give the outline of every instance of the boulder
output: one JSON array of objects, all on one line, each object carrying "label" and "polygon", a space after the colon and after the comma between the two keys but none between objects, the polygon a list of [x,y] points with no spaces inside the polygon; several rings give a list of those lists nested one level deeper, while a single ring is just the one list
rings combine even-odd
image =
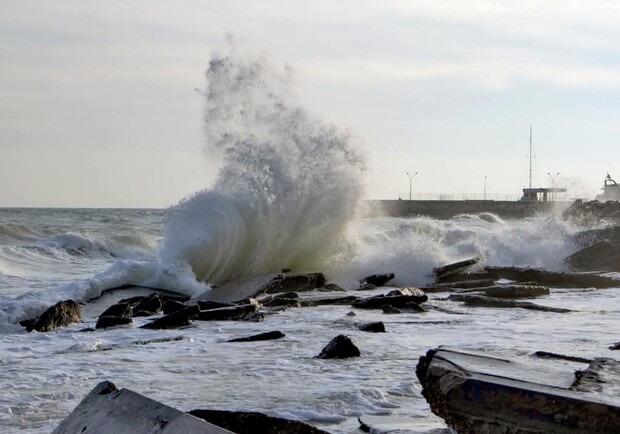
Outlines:
[{"label": "boulder", "polygon": [[163,300],[161,292],[153,292],[152,294],[139,300],[133,308],[133,316],[136,317],[152,316],[158,313],[162,310]]},{"label": "boulder", "polygon": [[332,339],[316,358],[323,359],[343,358],[358,357],[361,355],[359,350],[347,335],[339,335]]},{"label": "boulder", "polygon": [[387,305],[397,308],[402,307],[408,303],[412,303],[419,304],[428,301],[428,296],[424,294],[421,290],[417,289],[414,293],[412,290],[411,295],[379,295],[377,296],[359,299],[353,302],[351,306],[362,309],[381,309],[382,306]]},{"label": "boulder", "polygon": [[246,342],[257,341],[272,340],[279,339],[285,337],[285,334],[279,331],[270,331],[272,332],[267,332],[247,337],[231,339],[226,342]]},{"label": "boulder", "polygon": [[[505,358],[496,358],[480,352],[466,351],[441,347],[429,351],[421,357],[416,368],[416,374],[423,388],[422,393],[434,413],[444,419],[449,427],[460,434],[487,433],[611,433],[620,431],[620,407],[613,403],[618,400],[613,395],[613,386],[618,380],[618,362],[607,360],[590,365],[582,374],[576,375],[565,364],[553,366],[550,361],[526,364]],[[612,386],[607,394],[604,389],[607,385]]]},{"label": "boulder", "polygon": [[164,315],[166,315],[183,309],[187,307],[184,303],[174,300],[169,299],[165,299],[162,306],[162,310]]},{"label": "boulder", "polygon": [[385,326],[383,322],[379,321],[379,322],[362,323],[357,325],[357,327],[362,331],[375,333],[386,332]]},{"label": "boulder", "polygon": [[229,430],[237,434],[330,434],[317,428],[299,421],[290,420],[266,415],[261,413],[251,412],[194,409],[188,412],[191,415],[199,418],[218,426]]},{"label": "boulder", "polygon": [[384,274],[374,274],[366,277],[360,282],[363,284],[368,284],[376,286],[374,287],[379,287],[384,286],[387,282],[391,280],[395,277],[394,273],[388,273]]},{"label": "boulder", "polygon": [[127,389],[119,389],[112,383],[107,380],[98,384],[56,428],[51,434],[63,434],[78,433],[101,434],[115,433],[120,434],[141,433],[164,434],[189,433],[214,434],[234,434],[229,431],[181,411],[168,406]]},{"label": "boulder", "polygon": [[248,303],[236,305],[230,307],[226,307],[202,311],[197,314],[195,318],[197,320],[203,321],[224,320],[238,320],[256,313],[262,306],[254,299],[250,299]]},{"label": "boulder", "polygon": [[104,329],[111,327],[132,324],[132,308],[130,304],[125,302],[126,303],[118,303],[107,308],[100,316],[95,327],[97,329],[103,328]]},{"label": "boulder", "polygon": [[193,305],[154,320],[142,326],[141,328],[152,329],[166,329],[177,328],[189,325],[191,320],[196,318],[200,313],[200,309],[197,305]]},{"label": "boulder", "polygon": [[67,326],[74,323],[81,322],[81,315],[79,306],[74,300],[65,300],[57,303],[46,310],[35,320],[25,320],[19,323],[25,326],[27,331],[35,330],[41,332],[53,331],[61,327]]}]

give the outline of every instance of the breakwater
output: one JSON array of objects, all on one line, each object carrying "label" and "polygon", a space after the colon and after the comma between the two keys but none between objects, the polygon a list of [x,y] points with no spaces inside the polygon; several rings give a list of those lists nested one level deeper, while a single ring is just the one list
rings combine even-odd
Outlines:
[{"label": "breakwater", "polygon": [[463,200],[445,201],[439,200],[371,200],[367,202],[369,215],[374,216],[406,217],[415,216],[426,216],[438,219],[448,219],[461,214],[470,214],[491,213],[506,219],[518,219],[532,216],[539,213],[561,211],[569,206],[569,202],[518,201]]}]

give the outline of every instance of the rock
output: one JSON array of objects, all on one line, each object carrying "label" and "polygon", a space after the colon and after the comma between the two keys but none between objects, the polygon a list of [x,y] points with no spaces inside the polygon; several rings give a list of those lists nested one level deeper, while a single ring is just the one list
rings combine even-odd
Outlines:
[{"label": "rock", "polygon": [[369,283],[363,283],[356,289],[359,291],[368,291],[377,289],[377,286],[374,285]]},{"label": "rock", "polygon": [[589,363],[593,360],[575,356],[570,356],[559,354],[543,351],[536,351],[533,356],[541,358],[545,358],[563,360],[582,363]]},{"label": "rock", "polygon": [[377,333],[382,332],[386,332],[385,326],[384,323],[379,321],[380,322],[362,323],[357,325],[357,326],[361,331]]},{"label": "rock", "polygon": [[620,223],[620,203],[615,201],[600,202],[595,200],[586,202],[580,200],[576,200],[566,209],[561,213],[564,219],[575,223],[588,225],[606,223],[616,224]]},{"label": "rock", "polygon": [[229,430],[237,434],[330,434],[310,425],[297,421],[268,416],[262,413],[218,410],[203,410],[198,409],[187,412],[191,415],[199,418],[218,426]]},{"label": "rock", "polygon": [[439,281],[444,278],[451,275],[461,273],[479,263],[480,261],[480,257],[475,257],[473,258],[457,262],[434,268],[433,267],[433,272],[437,281]]},{"label": "rock", "polygon": [[188,306],[178,301],[169,299],[165,299],[162,306],[162,310],[165,316],[166,315],[181,310],[187,307]]},{"label": "rock", "polygon": [[233,306],[202,311],[194,319],[202,321],[225,320],[238,320],[253,314],[259,310],[262,306],[254,299],[250,299],[250,302],[243,304]]},{"label": "rock", "polygon": [[127,325],[132,323],[132,308],[130,304],[125,302],[126,303],[118,303],[109,307],[100,316],[95,327],[97,329],[103,328],[104,329],[111,327],[118,326]]},{"label": "rock", "polygon": [[244,342],[257,341],[272,340],[279,339],[286,336],[282,332],[278,331],[271,331],[273,332],[268,332],[241,338],[237,338],[228,340],[227,342]]},{"label": "rock", "polygon": [[399,314],[403,313],[401,310],[394,307],[390,305],[385,305],[381,306],[381,310],[382,310],[384,314]]},{"label": "rock", "polygon": [[61,327],[67,326],[74,323],[81,322],[81,318],[80,309],[76,302],[72,300],[66,300],[57,303],[49,308],[44,312],[35,320],[25,320],[19,323],[25,326],[27,331],[35,330],[41,332],[53,331]]},{"label": "rock", "polygon": [[611,241],[607,239],[598,241],[567,257],[564,262],[574,271],[620,272],[620,243]]},{"label": "rock", "polygon": [[182,336],[175,336],[177,337],[163,338],[158,338],[145,340],[135,341],[132,343],[135,345],[147,345],[157,343],[163,343],[179,341],[183,340],[185,338]]},{"label": "rock", "polygon": [[297,274],[292,274],[280,275],[276,277],[264,287],[262,288],[260,292],[270,294],[274,293],[295,291],[296,292],[310,291],[324,286],[326,282],[325,277],[323,273],[301,273]]},{"label": "rock", "polygon": [[343,335],[339,335],[332,339],[316,358],[323,359],[343,358],[358,357],[362,354],[360,352],[348,336]]},{"label": "rock", "polygon": [[429,287],[421,288],[425,292],[448,292],[460,289],[478,288],[485,287],[495,286],[495,281],[492,279],[476,279],[472,280],[456,281],[453,282],[439,283]]},{"label": "rock", "polygon": [[106,329],[111,327],[122,326],[132,324],[133,321],[131,317],[117,316],[101,316],[98,320],[95,327],[97,329]]},{"label": "rock", "polygon": [[455,294],[472,293],[478,293],[488,297],[513,299],[524,298],[532,298],[549,295],[550,291],[547,287],[535,285],[500,285],[488,287],[474,288],[456,291]]},{"label": "rock", "polygon": [[197,303],[201,310],[208,310],[221,308],[228,307],[232,307],[236,304],[232,303],[228,303],[213,301],[203,300],[199,300]]},{"label": "rock", "polygon": [[365,283],[379,287],[384,286],[387,282],[391,280],[395,277],[394,273],[388,273],[386,274],[374,274],[366,277],[360,282]]},{"label": "rock", "polygon": [[412,292],[412,295],[380,295],[372,297],[364,298],[357,300],[352,303],[353,307],[364,309],[379,309],[386,304],[396,308],[402,307],[406,304],[412,302],[418,304],[428,301],[428,297],[420,290],[416,290],[416,293]]},{"label": "rock", "polygon": [[98,384],[57,427],[51,434],[87,433],[92,434],[101,434],[116,433],[120,434],[139,433],[167,434],[184,433],[223,434],[233,434],[225,429],[214,425],[127,389],[118,390],[114,384],[107,380]]},{"label": "rock", "polygon": [[617,288],[620,284],[620,280],[605,276],[589,273],[576,273],[554,272],[541,269],[512,267],[484,267],[485,271],[495,280],[505,279],[517,282],[525,282],[534,281],[542,285],[553,288]]},{"label": "rock", "polygon": [[[479,433],[611,433],[620,431],[620,407],[613,404],[614,398],[611,393],[600,392],[592,393],[592,387],[611,385],[618,380],[616,371],[619,362],[609,362],[589,367],[590,371],[579,378],[564,365],[556,367],[550,366],[551,361],[540,362],[535,366],[504,358],[495,358],[479,352],[442,348],[428,351],[426,355],[421,357],[416,369],[417,376],[423,388],[422,393],[434,413],[444,419],[449,427],[460,434]],[[596,378],[594,384],[588,384],[586,377]],[[577,389],[588,389],[588,394]]]},{"label": "rock", "polygon": [[323,305],[350,305],[355,301],[359,299],[359,297],[353,296],[338,296],[334,297],[333,296],[329,297],[310,297],[299,300],[302,307],[318,306]]},{"label": "rock", "polygon": [[161,293],[157,292],[153,292],[150,296],[143,298],[134,306],[133,311],[134,312],[133,316],[136,317],[152,316],[160,312],[162,309],[163,302]]},{"label": "rock", "polygon": [[343,292],[346,290],[335,284],[332,283],[328,283],[324,285],[318,288],[317,287],[317,291],[324,292],[338,291]]},{"label": "rock", "polygon": [[264,312],[259,311],[252,314],[250,314],[242,318],[243,321],[252,322],[263,322],[265,318],[265,316]]},{"label": "rock", "polygon": [[564,313],[573,312],[569,309],[552,307],[539,305],[528,302],[522,302],[506,299],[502,299],[472,294],[459,294],[453,293],[447,298],[450,300],[463,302],[468,305],[482,307],[505,308],[519,308],[531,310],[560,313]]},{"label": "rock", "polygon": [[194,319],[201,313],[198,305],[193,305],[164,316],[142,326],[141,328],[152,329],[167,329],[183,327],[190,324],[190,320]]},{"label": "rock", "polygon": [[266,307],[299,307],[301,306],[299,298],[299,294],[295,292],[288,292],[284,293],[280,293],[270,296],[265,297],[260,299],[261,304]]}]

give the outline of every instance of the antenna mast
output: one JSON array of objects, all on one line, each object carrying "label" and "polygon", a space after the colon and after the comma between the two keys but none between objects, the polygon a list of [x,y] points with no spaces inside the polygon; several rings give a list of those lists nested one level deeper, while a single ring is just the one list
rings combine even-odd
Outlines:
[{"label": "antenna mast", "polygon": [[531,190],[532,186],[532,126],[530,126],[530,132],[529,151],[529,187]]}]

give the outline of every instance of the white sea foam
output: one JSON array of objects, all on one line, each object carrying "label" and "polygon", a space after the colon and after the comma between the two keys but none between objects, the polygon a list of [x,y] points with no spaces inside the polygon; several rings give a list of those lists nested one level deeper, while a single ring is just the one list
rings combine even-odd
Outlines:
[{"label": "white sea foam", "polygon": [[346,225],[355,214],[362,190],[364,160],[355,140],[350,136],[313,118],[293,100],[289,88],[289,69],[282,73],[275,72],[263,61],[244,58],[233,48],[225,55],[214,55],[207,72],[208,87],[205,92],[207,148],[210,157],[220,159],[222,165],[214,188],[197,193],[174,208],[167,223],[164,243],[159,256],[166,262],[184,261],[188,263],[200,281],[220,282],[236,277],[278,271],[282,268],[305,269],[322,267],[334,253],[343,250]]}]

